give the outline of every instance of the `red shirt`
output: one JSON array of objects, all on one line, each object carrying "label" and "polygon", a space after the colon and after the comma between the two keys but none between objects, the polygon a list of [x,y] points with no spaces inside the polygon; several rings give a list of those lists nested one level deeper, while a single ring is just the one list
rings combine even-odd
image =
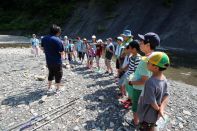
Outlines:
[{"label": "red shirt", "polygon": [[97,56],[101,57],[102,53],[102,46],[99,44],[97,44],[96,47],[96,56]]}]

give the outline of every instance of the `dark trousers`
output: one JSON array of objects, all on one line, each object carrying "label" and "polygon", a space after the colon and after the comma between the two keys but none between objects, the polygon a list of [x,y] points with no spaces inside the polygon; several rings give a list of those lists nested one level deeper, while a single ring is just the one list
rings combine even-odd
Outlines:
[{"label": "dark trousers", "polygon": [[54,64],[52,65],[47,65],[48,67],[49,73],[48,77],[48,81],[50,81],[54,80],[55,77],[55,83],[60,83],[63,75],[62,64]]}]

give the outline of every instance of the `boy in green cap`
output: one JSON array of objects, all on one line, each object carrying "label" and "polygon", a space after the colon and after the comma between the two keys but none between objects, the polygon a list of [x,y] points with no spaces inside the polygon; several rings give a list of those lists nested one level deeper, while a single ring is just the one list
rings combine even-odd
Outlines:
[{"label": "boy in green cap", "polygon": [[137,126],[139,122],[139,118],[137,113],[138,101],[141,94],[142,91],[143,93],[144,85],[147,79],[151,76],[151,72],[147,69],[147,57],[155,50],[158,45],[159,47],[160,42],[160,38],[159,37],[156,33],[151,32],[144,35],[138,35],[140,39],[140,49],[145,55],[141,60],[137,68],[131,81],[129,81],[129,85],[131,85],[133,86],[132,99],[132,105],[133,119],[131,125],[133,125],[135,127]]},{"label": "boy in green cap", "polygon": [[158,115],[163,117],[164,113],[164,110],[167,104],[169,95],[168,93],[167,86],[167,80],[163,73],[164,69],[165,71],[169,65],[169,59],[167,55],[165,53],[161,52],[153,52],[148,58],[148,66],[147,64],[148,70],[152,72],[152,76],[147,80],[145,84],[144,91],[143,95],[140,97],[138,107],[138,111],[137,111],[139,118],[139,127],[140,131],[154,131],[155,129],[156,122],[158,118]]}]

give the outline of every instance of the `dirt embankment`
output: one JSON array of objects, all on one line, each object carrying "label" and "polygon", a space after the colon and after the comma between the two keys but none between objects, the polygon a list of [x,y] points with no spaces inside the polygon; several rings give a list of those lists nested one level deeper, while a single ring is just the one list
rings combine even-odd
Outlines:
[{"label": "dirt embankment", "polygon": [[197,39],[197,0],[174,0],[171,7],[166,7],[162,4],[162,0],[124,0],[115,6],[113,11],[109,12],[104,11],[101,6],[96,4],[79,2],[74,11],[70,19],[65,21],[64,31],[63,34],[74,37],[78,35],[90,38],[92,34],[96,34],[100,38],[114,37],[120,34],[125,29],[131,29],[134,33],[135,37],[139,33],[144,33],[152,31],[156,32],[160,35],[161,39],[161,46],[166,47],[172,49],[177,49],[189,51],[196,51]]}]

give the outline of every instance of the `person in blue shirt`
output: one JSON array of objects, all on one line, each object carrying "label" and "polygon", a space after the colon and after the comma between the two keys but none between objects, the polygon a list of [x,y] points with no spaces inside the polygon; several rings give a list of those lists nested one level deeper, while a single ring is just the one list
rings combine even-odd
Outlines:
[{"label": "person in blue shirt", "polygon": [[65,57],[63,44],[60,38],[59,37],[61,33],[61,29],[60,27],[56,25],[52,25],[52,27],[50,29],[50,34],[44,37],[41,42],[41,46],[45,54],[46,60],[47,65],[49,73],[48,78],[48,88],[50,92],[51,90],[52,81],[55,77],[55,81],[57,89],[56,91],[60,91],[60,84],[62,77],[63,73],[62,66],[62,60]]},{"label": "person in blue shirt", "polygon": [[30,40],[31,45],[32,47],[33,53],[35,56],[35,57],[39,55],[39,40],[37,39],[35,34],[33,34],[31,39]]},{"label": "person in blue shirt", "polygon": [[81,52],[81,47],[82,49],[81,45],[82,47],[83,42],[80,37],[77,37],[76,47],[77,55],[78,59],[79,57],[79,52]]}]

